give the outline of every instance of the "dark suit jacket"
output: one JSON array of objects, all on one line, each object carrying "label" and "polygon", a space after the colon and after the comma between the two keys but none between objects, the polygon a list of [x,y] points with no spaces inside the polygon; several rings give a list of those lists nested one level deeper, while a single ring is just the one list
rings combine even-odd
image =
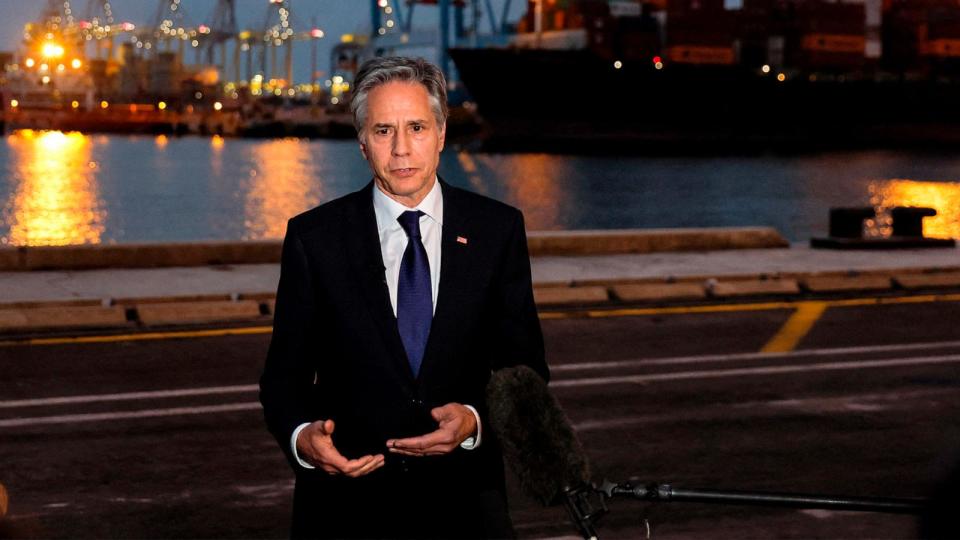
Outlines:
[{"label": "dark suit jacket", "polygon": [[[475,406],[486,425],[485,387],[492,369],[524,363],[548,378],[540,326],[532,294],[530,268],[522,214],[513,207],[441,183],[444,209],[439,290],[431,331],[418,379],[410,371],[389,298],[373,205],[373,184],[290,219],[284,243],[272,338],[260,385],[266,422],[296,471],[293,536],[485,536],[502,534],[506,517],[502,460],[495,437],[487,424],[480,448],[470,451],[460,449],[441,457],[403,458],[386,452],[386,439],[426,434],[438,427],[428,414],[431,408],[453,402]],[[348,459],[382,452],[388,457],[385,467],[358,479],[331,476],[320,470],[305,470],[293,461],[289,439],[298,424],[329,418],[335,420],[334,444]]]}]

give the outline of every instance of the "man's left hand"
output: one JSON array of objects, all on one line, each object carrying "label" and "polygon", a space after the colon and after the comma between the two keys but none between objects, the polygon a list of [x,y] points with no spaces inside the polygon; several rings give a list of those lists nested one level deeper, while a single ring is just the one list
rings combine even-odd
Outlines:
[{"label": "man's left hand", "polygon": [[464,440],[476,434],[477,428],[476,418],[471,410],[459,403],[450,403],[430,410],[432,418],[438,422],[439,426],[437,430],[421,436],[401,439],[391,439],[387,441],[386,446],[390,452],[403,455],[414,456],[421,456],[440,455],[449,453],[456,449]]}]

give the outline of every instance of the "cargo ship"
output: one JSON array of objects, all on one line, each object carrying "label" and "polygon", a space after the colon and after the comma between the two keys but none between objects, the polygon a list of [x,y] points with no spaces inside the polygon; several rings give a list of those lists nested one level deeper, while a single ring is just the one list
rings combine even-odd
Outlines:
[{"label": "cargo ship", "polygon": [[810,0],[671,0],[652,2],[625,0],[544,0],[532,3],[507,46],[478,48],[456,47],[449,50],[462,81],[492,133],[488,147],[570,150],[589,147],[656,151],[694,148],[728,150],[809,149],[859,146],[960,144],[960,116],[955,105],[960,89],[960,8],[954,3],[934,1],[873,0],[851,3]]}]

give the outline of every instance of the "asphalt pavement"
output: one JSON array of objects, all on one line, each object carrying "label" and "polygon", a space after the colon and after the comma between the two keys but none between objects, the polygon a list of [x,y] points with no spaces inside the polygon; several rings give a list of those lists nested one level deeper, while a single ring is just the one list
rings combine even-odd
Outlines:
[{"label": "asphalt pavement", "polygon": [[[552,303],[545,294],[539,303],[553,379],[551,387],[574,424],[592,462],[595,479],[667,481],[683,487],[911,497],[926,497],[960,459],[960,330],[960,252],[956,248],[882,251],[830,251],[795,245],[791,248],[532,258],[537,293],[550,289],[589,291],[598,283],[606,296]],[[0,536],[66,538],[284,538],[293,486],[290,471],[263,425],[255,388],[269,339],[269,302],[280,272],[276,264],[0,273],[0,319],[24,305],[53,314],[71,303],[88,302],[106,309],[124,298],[163,299],[263,297],[251,318],[229,324],[169,325],[148,333],[119,312],[124,327],[18,338],[16,325],[0,343],[0,479],[9,491],[9,516],[0,525]],[[601,538],[640,538],[650,523],[654,538],[915,538],[918,524],[914,517],[863,513],[614,501],[600,524]],[[514,478],[509,479],[511,513],[523,538],[571,537],[575,532],[561,508],[543,508],[523,496]],[[710,293],[677,302],[628,302],[622,283],[682,284],[688,281]],[[868,281],[816,295],[816,276],[879,277],[882,287]],[[729,279],[747,284],[733,304],[719,293]],[[756,283],[784,282],[803,277],[803,290],[755,288]]]},{"label": "asphalt pavement", "polygon": [[[960,330],[960,301],[943,296],[908,296],[877,303],[875,297],[808,302],[824,309],[790,352],[763,352],[801,311],[795,306],[772,303],[714,304],[644,310],[545,311],[542,315],[553,391],[570,418],[590,458],[594,480],[670,482],[677,487],[819,493],[828,495],[926,497],[960,457]],[[287,534],[293,478],[275,442],[265,430],[255,386],[270,337],[268,325],[152,335],[132,333],[85,341],[5,342],[0,348],[0,457],[2,481],[10,492],[9,534],[15,537],[74,538],[281,538]],[[655,538],[914,538],[919,523],[911,516],[679,503],[650,504],[618,499],[597,526],[602,538],[643,538],[648,520]],[[576,533],[561,507],[542,507],[524,495],[510,475],[510,509],[521,538],[571,538]]]}]

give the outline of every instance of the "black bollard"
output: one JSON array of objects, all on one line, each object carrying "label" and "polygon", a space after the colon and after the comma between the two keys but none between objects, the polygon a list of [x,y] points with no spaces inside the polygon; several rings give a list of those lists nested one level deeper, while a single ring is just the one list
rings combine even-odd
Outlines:
[{"label": "black bollard", "polygon": [[884,249],[940,247],[955,247],[955,240],[943,238],[928,238],[923,236],[923,218],[936,215],[936,209],[923,207],[895,207],[891,209],[893,225],[892,237],[863,237],[863,221],[876,216],[875,210],[870,207],[830,208],[829,237],[810,239],[811,247],[835,249]]},{"label": "black bollard", "polygon": [[862,238],[863,234],[863,223],[865,219],[872,218],[876,216],[874,208],[870,207],[856,207],[852,208],[831,208],[829,215],[829,231],[830,237],[837,238]]},{"label": "black bollard", "polygon": [[937,213],[936,209],[923,207],[895,207],[891,209],[892,223],[892,235],[896,237],[923,238],[923,218],[935,216]]}]

